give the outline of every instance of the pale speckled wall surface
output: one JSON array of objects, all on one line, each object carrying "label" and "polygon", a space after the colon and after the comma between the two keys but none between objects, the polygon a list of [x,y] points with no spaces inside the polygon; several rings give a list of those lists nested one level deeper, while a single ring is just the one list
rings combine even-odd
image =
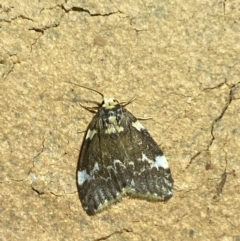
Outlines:
[{"label": "pale speckled wall surface", "polygon": [[[239,200],[240,188],[239,170],[240,141],[240,60],[240,26],[239,22],[240,10],[240,1],[161,1],[68,1],[61,0],[48,1],[3,1],[0,5],[0,138],[0,203],[0,240],[191,240],[240,240],[240,204]],[[80,107],[79,103],[93,105],[92,101],[101,101],[100,97],[93,93],[65,82],[70,81],[99,90],[107,96],[113,96],[122,102],[134,96],[138,98],[127,108],[136,116],[153,118],[143,123],[163,150],[168,159],[175,182],[175,196],[165,204],[160,202],[155,203],[128,198],[93,217],[88,217],[81,207],[77,192],[75,176],[78,156],[84,133],[93,115]]]}]

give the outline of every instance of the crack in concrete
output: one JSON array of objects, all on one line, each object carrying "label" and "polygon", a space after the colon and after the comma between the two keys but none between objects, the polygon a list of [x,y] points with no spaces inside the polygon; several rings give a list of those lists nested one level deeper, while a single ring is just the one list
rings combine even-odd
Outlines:
[{"label": "crack in concrete", "polygon": [[15,20],[20,19],[18,18],[29,20],[33,22],[33,19],[26,16],[22,14],[19,15],[14,17],[10,19],[0,19],[0,21],[4,21],[5,22],[10,23]]},{"label": "crack in concrete", "polygon": [[223,0],[222,3],[223,12],[224,20],[226,20],[226,0]]},{"label": "crack in concrete", "polygon": [[208,144],[206,149],[198,151],[190,160],[188,165],[187,165],[186,169],[190,166],[194,159],[199,156],[202,152],[209,152],[209,150],[213,143],[215,139],[214,132],[215,127],[217,124],[222,118],[226,112],[230,105],[232,101],[233,99],[234,101],[234,94],[235,90],[240,82],[231,86],[228,85],[225,80],[225,82],[221,83],[219,85],[212,87],[203,89],[206,90],[216,89],[222,87],[223,85],[227,85],[230,89],[229,93],[229,97],[224,106],[219,116],[216,117],[213,121],[211,125],[211,135],[212,137]]},{"label": "crack in concrete", "polygon": [[223,149],[225,153],[225,167],[223,172],[221,176],[221,180],[218,184],[216,188],[217,194],[217,196],[220,196],[222,194],[224,186],[226,182],[227,178],[227,171],[226,173],[228,161],[227,160],[227,153],[224,148],[225,148],[225,146],[227,143],[227,138],[226,136],[226,140],[225,140]]},{"label": "crack in concrete", "polygon": [[[34,40],[32,44],[31,42],[30,48],[30,52],[32,52],[33,48],[33,47],[44,34],[44,31],[49,29],[58,27],[60,24],[61,20],[63,16],[62,15],[58,23],[54,23],[43,27],[41,28],[33,27],[28,29],[28,30],[38,32],[42,34]],[[8,20],[9,19],[0,19],[0,21],[4,21],[5,22],[10,23],[15,20],[19,19],[19,18],[28,20],[32,22],[34,22],[34,19],[31,18],[26,16],[26,15],[21,14],[19,15]],[[5,80],[12,71],[13,73],[14,68],[16,63],[20,63],[20,61],[18,59],[18,57],[15,53],[14,55],[18,60],[17,62],[12,61],[12,65],[10,70],[2,76]],[[6,51],[11,58],[13,55],[12,55]],[[46,9],[42,9],[40,13],[44,10]],[[58,8],[60,7],[58,6],[57,6]]]},{"label": "crack in concrete", "polygon": [[31,189],[40,196],[44,194],[45,194],[42,190],[42,192],[33,187],[33,185],[31,185]]},{"label": "crack in concrete", "polygon": [[[213,143],[214,139],[215,141],[214,130],[216,125],[222,118],[226,112],[230,105],[233,99],[233,98],[235,87],[237,84],[236,85],[232,85],[230,88],[229,95],[229,97],[219,116],[215,118],[212,124],[211,128],[211,132],[212,138],[209,143],[207,147],[207,150],[209,150],[209,149]],[[226,82],[225,84],[229,87],[229,84],[228,86]]]},{"label": "crack in concrete", "polygon": [[67,13],[71,11],[82,12],[88,13],[90,17],[91,16],[93,17],[98,16],[102,16],[104,17],[119,13],[123,13],[122,12],[118,10],[119,11],[102,14],[100,13],[94,13],[96,14],[91,13],[89,9],[87,9],[80,7],[75,7],[73,6],[72,8],[68,9],[63,5],[65,4],[61,5],[62,9]]},{"label": "crack in concrete", "polygon": [[123,229],[116,231],[115,231],[109,235],[96,239],[95,240],[95,241],[99,241],[106,240],[112,236],[116,234],[121,234],[127,232],[125,233],[133,232],[133,230],[131,229],[123,228]]},{"label": "crack in concrete", "polygon": [[[42,27],[33,27],[28,29],[28,30],[33,31],[40,33],[41,33],[41,35],[35,39],[35,40],[31,45],[31,53],[33,47],[44,34],[46,30],[53,28],[57,28],[59,26],[64,15],[64,13],[62,13],[62,15],[60,17],[58,22],[56,23],[49,24]],[[45,8],[40,11],[40,15],[44,10],[49,10],[49,9],[51,10],[55,8],[61,9],[65,10],[61,7],[63,6],[61,6],[56,5],[58,6],[50,8]],[[55,19],[57,19],[56,17]]]},{"label": "crack in concrete", "polygon": [[[43,153],[45,148],[45,143],[44,145],[45,141],[45,136],[43,136],[42,144],[42,148],[40,152],[38,153],[37,154],[37,155],[33,157],[33,162],[34,160],[35,159]],[[33,166],[35,166],[34,163]]]},{"label": "crack in concrete", "polygon": [[35,27],[27,29],[31,31],[32,30],[33,30],[37,32],[40,32],[44,34],[44,31],[49,29],[58,27],[60,25],[60,21],[59,23],[55,23],[48,25],[45,26],[41,28],[37,28]]},{"label": "crack in concrete", "polygon": [[225,169],[221,176],[221,180],[219,184],[218,183],[216,190],[217,188],[217,195],[220,196],[222,194],[224,185],[225,185],[227,178],[227,176],[226,169]]},{"label": "crack in concrete", "polygon": [[29,52],[32,52],[33,47],[44,34],[46,30],[53,28],[57,28],[60,24],[60,20],[59,23],[54,23],[50,25],[42,27],[42,28],[33,27],[28,29],[28,30],[33,31],[40,33],[41,33],[41,35],[35,39],[35,40],[31,45],[31,51]]},{"label": "crack in concrete", "polygon": [[[19,61],[17,54],[11,54],[7,51],[4,49],[9,57],[9,61],[11,64],[11,65],[8,71],[7,72],[2,74],[2,78],[5,79],[7,78],[10,73],[14,71],[15,64],[16,64],[20,63],[20,59]],[[5,64],[7,61],[8,60],[2,60],[0,64]],[[12,60],[13,55],[15,58],[16,56],[17,61]]]},{"label": "crack in concrete", "polygon": [[32,168],[30,170],[29,175],[32,181],[31,185],[31,189],[39,195],[43,195],[44,193],[43,191],[39,191],[38,189],[34,187],[34,183],[37,179],[37,177],[35,175],[34,171],[32,170],[35,166],[34,159],[35,159],[41,155],[44,151],[45,147],[45,136],[43,136],[42,145],[42,149],[38,152],[36,156],[33,157],[33,161]]},{"label": "crack in concrete", "polygon": [[231,175],[235,176],[235,170],[229,171],[231,172],[227,172],[228,159],[227,156],[227,151],[224,149],[226,144],[227,144],[227,139],[226,142],[225,141],[223,149],[225,153],[225,167],[224,171],[221,175],[221,180],[218,184],[216,188],[217,192],[217,196],[220,197],[223,192],[223,189],[227,180],[227,176],[231,174]]},{"label": "crack in concrete", "polygon": [[[219,85],[208,89],[214,89],[222,87],[225,83],[230,89],[229,92],[228,99],[225,104],[219,116],[216,117],[213,121],[211,127],[211,135],[212,137],[206,149],[202,151],[199,151],[191,158],[189,163],[186,169],[190,166],[194,159],[198,157],[203,152],[209,152],[209,150],[213,143],[215,139],[214,132],[215,127],[217,123],[221,120],[229,107],[231,103],[234,99],[234,95],[236,90],[237,89],[240,82],[237,83],[230,86],[225,82],[220,84]],[[217,194],[214,197],[214,199],[217,199],[223,193],[223,189],[226,183],[227,179],[227,174],[235,174],[235,173],[234,169],[232,172],[228,173],[227,172],[227,153],[224,148],[225,156],[225,167],[223,172],[221,175],[221,181],[217,184],[216,189]],[[211,169],[211,162],[206,164],[206,170]],[[224,147],[226,145],[227,141],[224,143]]]}]

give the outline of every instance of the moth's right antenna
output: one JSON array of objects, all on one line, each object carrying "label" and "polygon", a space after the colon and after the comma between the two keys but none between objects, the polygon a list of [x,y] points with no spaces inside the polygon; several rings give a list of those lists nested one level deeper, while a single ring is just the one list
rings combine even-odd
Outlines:
[{"label": "moth's right antenna", "polygon": [[65,82],[70,83],[83,88],[93,91],[93,92],[97,93],[102,96],[102,99],[104,99],[104,95],[100,92],[96,90],[92,89],[91,88],[80,85],[77,84],[69,81],[65,81]]}]

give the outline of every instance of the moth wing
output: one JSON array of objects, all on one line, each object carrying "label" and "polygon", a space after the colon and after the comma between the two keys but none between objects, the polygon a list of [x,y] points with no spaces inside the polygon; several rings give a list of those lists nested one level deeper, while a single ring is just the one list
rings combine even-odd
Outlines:
[{"label": "moth wing", "polygon": [[124,153],[126,153],[128,157],[128,160],[124,162],[124,165],[130,172],[131,179],[130,184],[127,189],[127,193],[128,193],[134,196],[144,198],[148,200],[160,200],[165,201],[172,197],[173,193],[173,181],[168,163],[162,151],[158,145],[150,135],[148,131],[144,127],[128,110],[124,110],[125,114],[124,122],[126,123],[125,128],[127,131],[120,133],[120,139],[123,144]]},{"label": "moth wing", "polygon": [[[94,214],[110,204],[121,199],[121,190],[125,184],[121,185],[120,180],[125,180],[126,178],[122,178],[114,172],[114,157],[121,153],[121,150],[116,148],[118,146],[119,138],[117,132],[114,136],[105,133],[102,121],[96,114],[89,126],[80,153],[77,171],[77,180],[80,200],[85,211],[90,215]],[[112,150],[113,146],[115,150]],[[123,174],[126,175],[125,171]]]}]

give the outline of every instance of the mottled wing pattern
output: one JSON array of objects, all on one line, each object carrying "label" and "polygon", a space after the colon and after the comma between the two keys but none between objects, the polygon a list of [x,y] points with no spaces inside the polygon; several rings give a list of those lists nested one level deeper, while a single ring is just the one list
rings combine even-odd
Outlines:
[{"label": "mottled wing pattern", "polygon": [[[94,214],[112,203],[121,199],[122,195],[127,194],[137,197],[144,198],[150,200],[168,200],[173,194],[173,181],[167,160],[159,147],[139,121],[128,111],[120,106],[121,110],[119,121],[112,124],[106,127],[104,119],[105,115],[99,111],[94,117],[90,124],[83,143],[78,165],[77,178],[80,200],[85,211],[89,214]],[[109,112],[106,118],[110,118]],[[117,116],[116,111],[112,114]]]}]

